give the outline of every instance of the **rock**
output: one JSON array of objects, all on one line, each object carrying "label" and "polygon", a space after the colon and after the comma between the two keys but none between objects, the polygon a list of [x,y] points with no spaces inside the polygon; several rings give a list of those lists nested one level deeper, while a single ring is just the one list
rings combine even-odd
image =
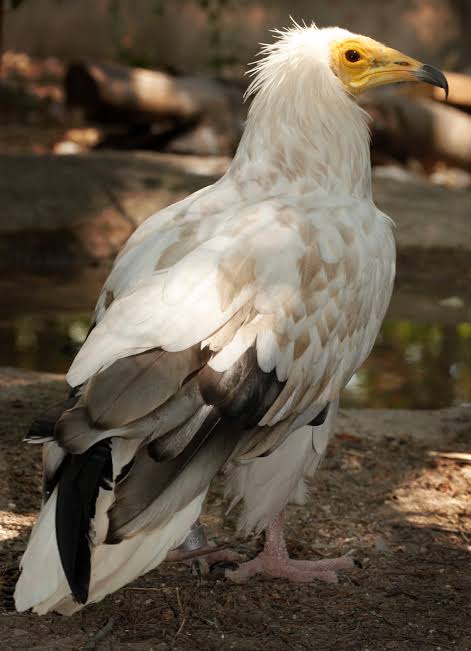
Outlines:
[{"label": "rock", "polygon": [[[0,194],[2,198],[2,214],[0,224],[0,269],[11,271],[43,272],[77,268],[85,263],[113,258],[136,227],[151,214],[204,186],[215,181],[227,165],[227,159],[215,159],[206,167],[203,161],[169,156],[134,154],[99,153],[73,156],[32,156],[24,155],[4,156],[0,158]],[[211,171],[198,172],[202,165]],[[21,178],[21,193],[17,190]]]},{"label": "rock", "polygon": [[454,309],[460,309],[464,306],[464,302],[463,299],[457,296],[451,296],[440,301],[439,304],[442,308],[443,307]]},{"label": "rock", "polygon": [[376,205],[394,220],[396,227],[394,232],[399,252],[404,253],[415,249],[424,253],[438,251],[453,251],[471,253],[471,239],[469,235],[469,216],[471,212],[471,192],[467,190],[452,190],[410,178],[405,180],[380,177],[374,178],[373,189]]},{"label": "rock", "polygon": [[[0,222],[0,269],[10,272],[42,273],[65,270],[82,272],[87,263],[94,263],[112,259],[136,227],[149,216],[168,205],[217,180],[229,165],[228,157],[196,157],[165,154],[94,153],[74,156],[42,156],[20,155],[0,157],[0,194],[3,198]],[[415,264],[436,266],[438,253],[449,254],[452,250],[454,272],[462,259],[463,274],[469,273],[468,257],[471,252],[471,239],[469,235],[469,215],[471,211],[471,191],[450,190],[413,179],[379,176],[374,179],[374,195],[379,207],[392,217],[397,226],[395,233],[399,255],[408,257]],[[21,193],[17,190],[21,178]]]},{"label": "rock", "polygon": [[410,439],[430,445],[443,446],[461,436],[468,436],[471,428],[471,408],[464,406],[435,410],[416,410],[356,409],[340,410],[337,418],[336,431],[341,432],[347,431],[351,435],[371,439],[386,437],[405,443]]}]

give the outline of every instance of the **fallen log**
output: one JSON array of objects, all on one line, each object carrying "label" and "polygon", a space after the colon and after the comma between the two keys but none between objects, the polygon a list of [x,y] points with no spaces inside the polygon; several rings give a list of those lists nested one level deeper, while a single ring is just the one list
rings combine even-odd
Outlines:
[{"label": "fallen log", "polygon": [[451,165],[471,170],[471,116],[455,108],[424,98],[411,98],[391,92],[368,97],[362,101],[362,106],[372,115],[372,144],[373,154],[380,153],[401,161],[413,158],[420,160],[428,168],[438,161],[445,161]]},{"label": "fallen log", "polygon": [[242,101],[242,89],[233,84],[219,80],[202,77],[176,77],[164,72],[129,67],[113,64],[102,64],[80,61],[69,65],[64,81],[66,104],[69,108],[81,108],[87,120],[105,123],[118,123],[128,125],[151,125],[156,123],[171,131],[187,132],[198,125],[210,125],[214,133],[222,138],[218,153],[233,153],[240,138],[245,113]]},{"label": "fallen log", "polygon": [[[73,156],[35,155],[0,156],[0,195],[2,199],[2,209],[0,217],[0,273],[40,273],[79,269],[87,264],[113,258],[136,227],[153,213],[216,180],[227,166],[227,159],[219,159],[219,166],[206,159],[184,157],[181,165],[179,157],[139,154],[96,153]],[[21,179],[21,192],[18,191],[18,179]]]},{"label": "fallen log", "polygon": [[458,463],[471,464],[471,454],[463,452],[449,452],[433,451],[433,450],[428,452],[428,456],[437,459],[444,459],[457,462]]}]

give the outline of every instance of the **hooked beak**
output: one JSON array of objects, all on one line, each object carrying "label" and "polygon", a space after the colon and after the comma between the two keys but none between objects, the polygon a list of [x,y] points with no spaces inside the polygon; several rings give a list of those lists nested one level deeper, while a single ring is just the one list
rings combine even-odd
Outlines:
[{"label": "hooked beak", "polygon": [[447,98],[448,96],[448,83],[446,78],[440,70],[427,64],[423,64],[419,61],[405,55],[398,51],[391,48],[384,48],[370,63],[364,79],[360,82],[364,89],[386,84],[407,81],[421,81],[444,89]]},{"label": "hooked beak", "polygon": [[446,100],[448,97],[449,88],[447,80],[444,74],[438,69],[434,67],[427,64],[423,64],[418,70],[412,73],[418,81],[422,81],[438,87],[444,89]]}]

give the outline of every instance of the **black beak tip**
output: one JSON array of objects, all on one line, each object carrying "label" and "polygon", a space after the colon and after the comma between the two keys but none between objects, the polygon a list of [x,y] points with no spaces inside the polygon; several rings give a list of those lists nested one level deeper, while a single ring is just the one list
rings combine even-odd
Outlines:
[{"label": "black beak tip", "polygon": [[448,97],[449,89],[448,82],[444,74],[438,69],[434,67],[427,64],[424,64],[417,73],[417,78],[422,81],[444,89],[446,100]]}]

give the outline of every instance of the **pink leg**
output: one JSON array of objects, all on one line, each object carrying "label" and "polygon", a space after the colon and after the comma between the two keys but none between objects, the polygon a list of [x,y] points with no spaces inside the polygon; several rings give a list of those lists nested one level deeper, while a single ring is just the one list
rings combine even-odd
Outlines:
[{"label": "pink leg", "polygon": [[241,556],[224,546],[217,546],[213,543],[207,541],[205,529],[198,519],[192,526],[185,540],[180,547],[170,551],[167,556],[166,560],[172,562],[184,561],[190,564],[197,559],[204,561],[209,566],[221,562],[236,562],[241,560]]},{"label": "pink leg", "polygon": [[254,575],[261,574],[275,578],[284,578],[294,582],[310,582],[316,579],[326,582],[333,583],[338,583],[337,571],[352,569],[357,564],[354,559],[349,556],[344,556],[332,559],[324,559],[316,561],[307,561],[291,559],[288,554],[283,534],[283,520],[280,513],[265,531],[265,543],[263,551],[252,560],[241,564],[237,570],[231,571],[226,571],[226,577],[237,583],[243,583]]},{"label": "pink leg", "polygon": [[237,562],[241,560],[241,555],[224,546],[217,546],[210,543],[205,546],[197,550],[190,552],[186,552],[178,549],[170,551],[167,555],[166,561],[173,562],[178,562],[182,561],[191,563],[194,559],[201,559],[205,561],[210,565],[220,562]]}]

